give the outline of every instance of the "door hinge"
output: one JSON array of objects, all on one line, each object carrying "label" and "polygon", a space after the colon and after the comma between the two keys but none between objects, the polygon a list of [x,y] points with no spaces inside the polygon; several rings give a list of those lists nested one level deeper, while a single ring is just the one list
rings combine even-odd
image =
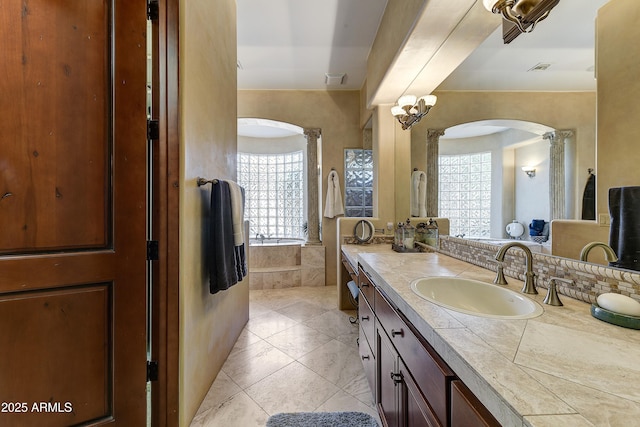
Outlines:
[{"label": "door hinge", "polygon": [[159,258],[159,242],[154,240],[149,240],[151,241],[147,241],[147,260],[158,260]]},{"label": "door hinge", "polygon": [[160,135],[159,121],[157,120],[147,120],[147,139],[150,140],[155,140],[159,139]]},{"label": "door hinge", "polygon": [[157,0],[149,0],[147,6],[147,19],[152,21],[155,20],[159,19],[159,4]]},{"label": "door hinge", "polygon": [[158,362],[156,361],[147,361],[147,382],[153,381],[157,381],[158,379]]}]

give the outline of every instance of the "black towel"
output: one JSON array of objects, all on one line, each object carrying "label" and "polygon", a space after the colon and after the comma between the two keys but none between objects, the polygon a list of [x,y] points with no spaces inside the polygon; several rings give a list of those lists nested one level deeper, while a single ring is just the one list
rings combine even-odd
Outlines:
[{"label": "black towel", "polygon": [[246,265],[244,253],[244,245],[234,246],[234,239],[230,192],[228,183],[221,180],[216,184],[212,184],[210,218],[210,236],[208,261],[210,277],[210,293],[214,294],[220,291],[225,290],[242,280],[246,273]]},{"label": "black towel", "polygon": [[590,173],[584,190],[582,208],[582,220],[596,220],[595,208],[596,198],[595,199],[596,187],[596,178],[594,174]]},{"label": "black towel", "polygon": [[640,271],[640,186],[633,186],[631,187],[618,187],[609,189],[609,210],[611,218],[610,235],[609,244],[618,257],[618,261],[614,263],[610,263],[611,266]]}]

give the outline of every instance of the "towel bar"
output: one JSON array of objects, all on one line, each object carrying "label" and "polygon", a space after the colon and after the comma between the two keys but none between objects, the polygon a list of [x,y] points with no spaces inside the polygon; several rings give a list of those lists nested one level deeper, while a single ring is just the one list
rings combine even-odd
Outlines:
[{"label": "towel bar", "polygon": [[209,183],[216,184],[219,182],[217,179],[207,180],[206,178],[202,178],[198,177],[197,182],[197,184],[199,187],[205,185]]}]

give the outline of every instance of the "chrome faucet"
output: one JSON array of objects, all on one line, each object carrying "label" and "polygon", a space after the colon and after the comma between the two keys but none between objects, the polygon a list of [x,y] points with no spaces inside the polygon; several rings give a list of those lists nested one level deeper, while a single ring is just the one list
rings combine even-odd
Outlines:
[{"label": "chrome faucet", "polygon": [[604,243],[600,242],[591,242],[583,247],[580,254],[580,261],[587,261],[588,255],[591,250],[596,247],[602,247],[605,253],[606,260],[611,263],[618,261],[618,259],[615,253],[611,247]]},{"label": "chrome faucet", "polygon": [[[531,251],[526,245],[518,242],[510,242],[500,247],[500,248],[496,254],[495,259],[496,261],[503,262],[507,251],[512,247],[517,247],[521,249],[525,252],[526,260],[525,284],[522,289],[521,292],[528,294],[536,294],[538,293],[535,286],[534,281],[535,274],[533,272],[533,257]],[[493,283],[500,283],[501,280],[505,282],[500,284],[507,284],[502,271],[502,267],[501,264],[498,268],[498,274]]]}]

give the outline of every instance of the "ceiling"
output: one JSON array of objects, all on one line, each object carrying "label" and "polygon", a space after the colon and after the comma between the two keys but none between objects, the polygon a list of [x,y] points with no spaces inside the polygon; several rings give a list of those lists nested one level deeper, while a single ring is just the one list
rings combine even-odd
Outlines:
[{"label": "ceiling", "polygon": [[[532,33],[522,34],[508,45],[503,44],[499,16],[490,14],[482,7],[482,0],[428,0],[420,18],[416,17],[416,37],[407,39],[405,46],[396,58],[395,69],[389,71],[372,101],[373,105],[391,102],[404,93],[422,93],[434,90],[469,91],[595,91],[594,51],[595,19],[598,9],[609,0],[561,0],[547,19],[538,24]],[[238,90],[360,90],[366,77],[367,58],[388,0],[237,0],[238,34]],[[254,136],[261,135],[260,126],[239,123],[239,135]],[[442,15],[454,4],[459,4],[455,16],[466,16],[457,26],[450,17]],[[340,85],[326,85],[326,75],[345,75]],[[446,43],[457,30],[459,35],[455,43]],[[461,129],[461,136],[481,130]],[[474,30],[480,34],[490,34],[481,42]],[[449,20],[449,26],[435,24]],[[453,45],[455,50],[441,51]],[[277,127],[276,132],[288,131]],[[475,16],[470,23],[468,15]],[[490,23],[487,31],[487,17]]]},{"label": "ceiling", "polygon": [[[360,89],[365,78],[367,57],[387,2],[383,0],[238,0],[238,88],[252,90],[321,90],[332,89],[355,90]],[[502,44],[500,27],[495,31],[442,82],[435,82],[438,90],[479,90],[572,91],[595,90],[594,71],[594,25],[597,9],[609,0],[561,0],[546,20],[541,22],[533,33],[521,35],[509,45]],[[345,75],[343,85],[326,86],[325,73]],[[550,64],[546,71],[529,71],[538,64]],[[440,8],[426,13],[444,13]],[[496,14],[493,18],[499,23],[499,18]]]},{"label": "ceiling", "polygon": [[[237,0],[238,89],[301,90],[323,90],[330,89],[359,90],[365,78],[367,58],[386,4],[386,0]],[[325,73],[336,74],[345,74],[344,84],[334,87],[325,85]]]}]

